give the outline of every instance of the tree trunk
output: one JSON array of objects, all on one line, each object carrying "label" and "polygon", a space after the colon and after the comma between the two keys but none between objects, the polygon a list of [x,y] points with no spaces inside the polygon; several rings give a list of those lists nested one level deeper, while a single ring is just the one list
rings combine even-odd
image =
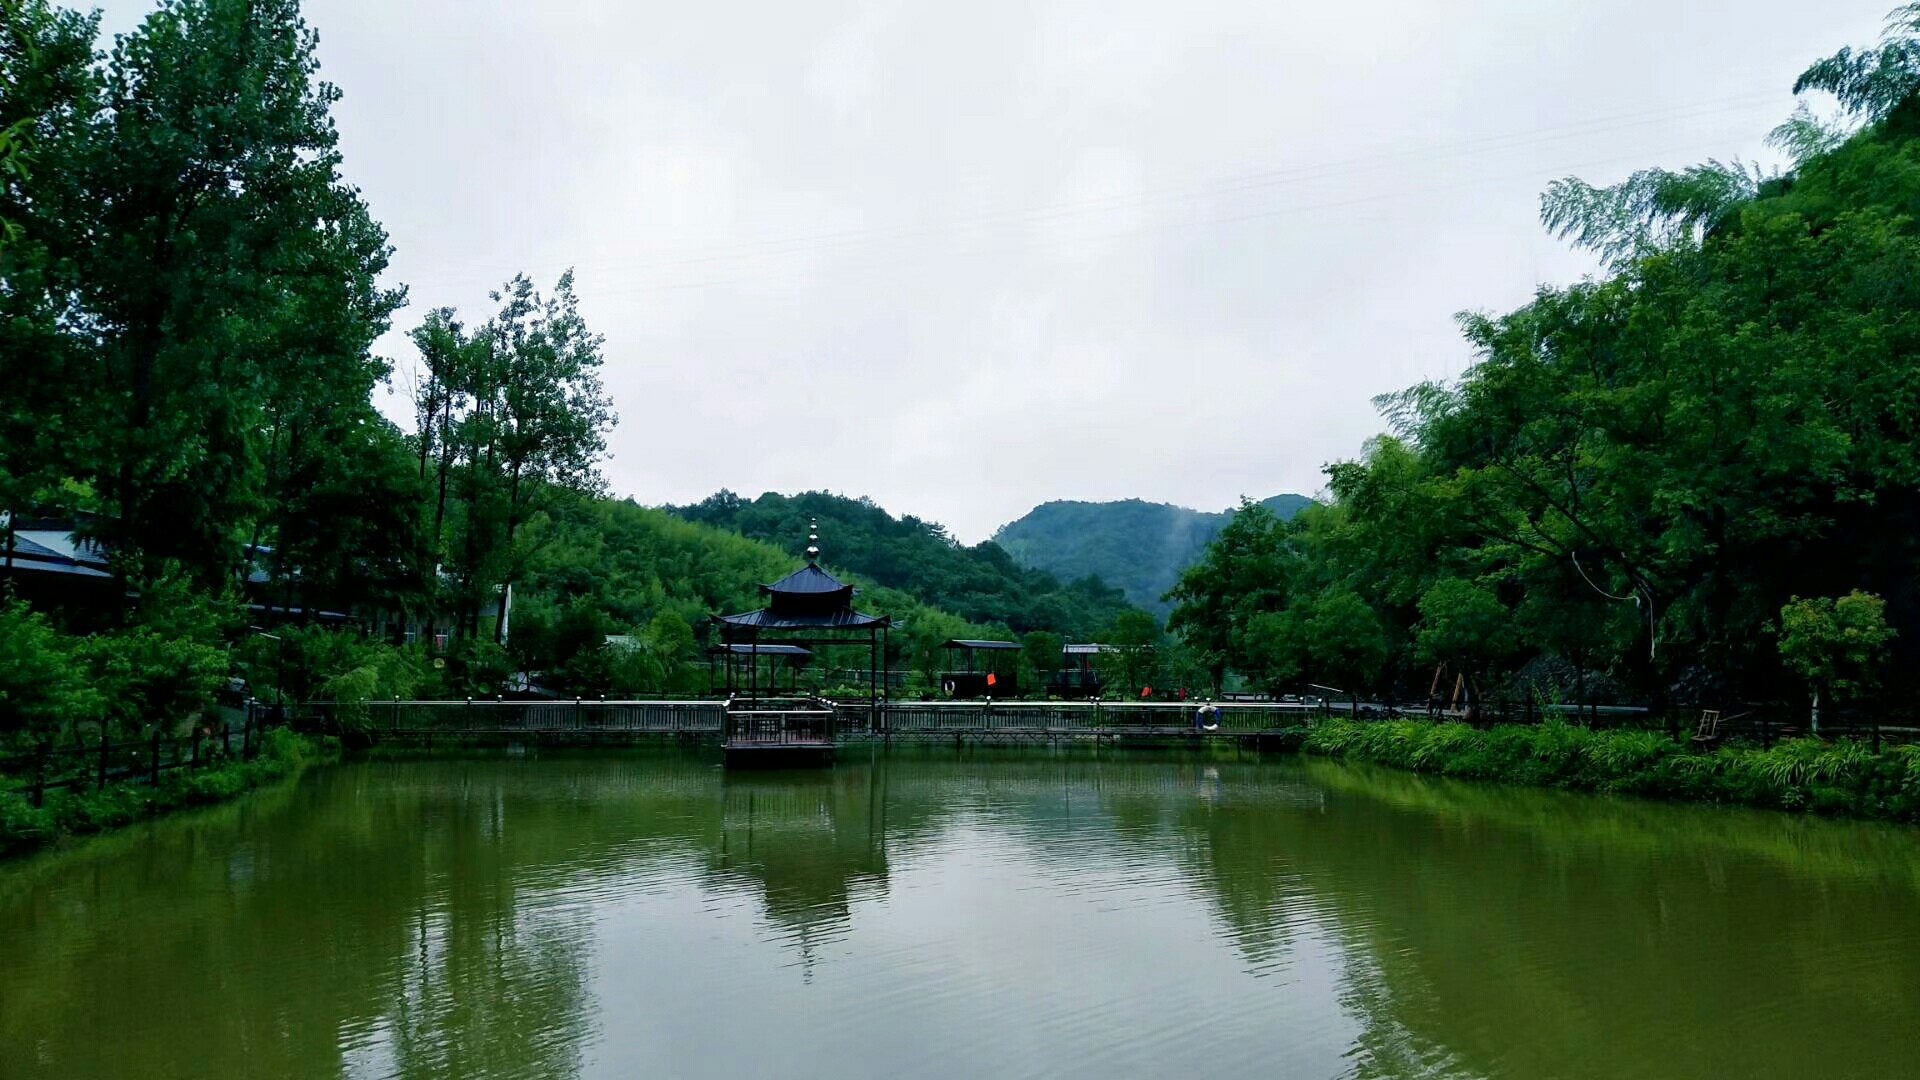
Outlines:
[{"label": "tree trunk", "polygon": [[511,547],[516,537],[520,514],[520,495],[522,475],[520,463],[516,463],[513,467],[509,493],[508,515],[504,546],[508,554],[508,571],[502,580],[499,604],[499,614],[496,620],[494,639],[496,644],[505,645],[507,609],[509,591],[515,577],[511,561]]}]

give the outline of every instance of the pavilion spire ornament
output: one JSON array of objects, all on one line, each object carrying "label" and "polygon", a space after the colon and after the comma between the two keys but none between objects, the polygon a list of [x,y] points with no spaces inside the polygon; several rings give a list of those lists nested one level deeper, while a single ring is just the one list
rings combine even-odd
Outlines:
[{"label": "pavilion spire ornament", "polygon": [[810,520],[808,541],[809,545],[806,550],[806,555],[809,565],[817,565],[820,555],[817,519]]}]

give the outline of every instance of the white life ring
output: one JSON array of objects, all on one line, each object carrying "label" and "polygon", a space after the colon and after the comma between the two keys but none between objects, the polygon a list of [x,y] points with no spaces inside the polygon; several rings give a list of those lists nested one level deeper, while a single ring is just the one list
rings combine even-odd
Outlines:
[{"label": "white life ring", "polygon": [[943,682],[942,687],[946,693],[951,694],[955,692],[956,686],[954,680],[948,679]]},{"label": "white life ring", "polygon": [[1218,730],[1218,708],[1209,702],[1196,710],[1195,718],[1197,727],[1201,730],[1210,731]]}]

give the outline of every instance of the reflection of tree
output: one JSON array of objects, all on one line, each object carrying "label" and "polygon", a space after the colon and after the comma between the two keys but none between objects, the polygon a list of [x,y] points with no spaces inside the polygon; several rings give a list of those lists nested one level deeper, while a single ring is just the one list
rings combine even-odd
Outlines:
[{"label": "reflection of tree", "polygon": [[516,799],[448,798],[436,808],[431,827],[445,839],[421,845],[438,895],[428,895],[409,923],[409,942],[391,991],[390,1044],[397,1075],[408,1077],[477,1076],[576,1076],[583,1045],[591,1030],[592,1008],[585,988],[591,930],[584,911],[551,904],[532,909],[518,877],[540,850],[553,851],[554,823],[540,803],[527,805]]}]

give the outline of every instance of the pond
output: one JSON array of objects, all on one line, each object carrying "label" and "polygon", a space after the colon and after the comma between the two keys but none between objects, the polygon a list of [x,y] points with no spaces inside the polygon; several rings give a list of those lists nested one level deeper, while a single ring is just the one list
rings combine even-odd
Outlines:
[{"label": "pond", "polygon": [[1920,1077],[1920,835],[1894,828],[1446,783],[1288,758],[946,752],[855,760],[816,774],[726,774],[712,754],[632,753],[371,760],[326,767],[236,803],[157,822],[0,867],[0,1076],[19,1077],[1608,1077]]}]

